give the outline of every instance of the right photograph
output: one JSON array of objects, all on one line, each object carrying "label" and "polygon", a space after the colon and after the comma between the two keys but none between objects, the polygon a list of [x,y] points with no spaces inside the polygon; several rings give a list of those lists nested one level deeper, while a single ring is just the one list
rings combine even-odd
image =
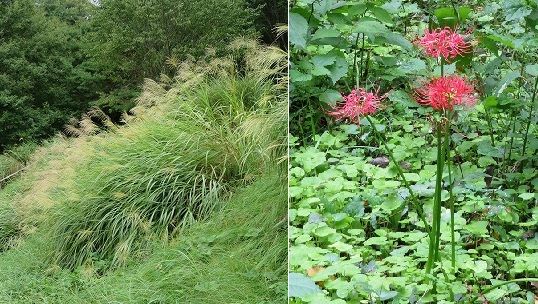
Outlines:
[{"label": "right photograph", "polygon": [[538,303],[538,75],[538,2],[521,0],[495,1],[382,1],[297,0],[290,2],[289,25],[290,70],[289,139],[289,304],[391,303]]}]

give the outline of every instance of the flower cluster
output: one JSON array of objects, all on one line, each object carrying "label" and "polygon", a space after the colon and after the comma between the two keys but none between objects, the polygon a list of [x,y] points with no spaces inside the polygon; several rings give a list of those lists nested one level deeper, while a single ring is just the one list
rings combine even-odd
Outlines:
[{"label": "flower cluster", "polygon": [[442,57],[448,61],[462,54],[470,52],[470,45],[465,40],[463,36],[451,30],[451,29],[447,27],[442,29],[436,29],[432,31],[426,30],[424,36],[419,39],[418,44],[423,48],[425,53],[429,56],[436,57]]},{"label": "flower cluster", "polygon": [[476,103],[476,99],[474,95],[474,89],[472,85],[467,82],[465,78],[457,75],[453,75],[449,76],[443,77],[433,79],[424,86],[415,91],[415,96],[418,103],[424,105],[430,106],[436,110],[447,110],[452,111],[456,105],[472,106]]},{"label": "flower cluster", "polygon": [[343,97],[344,103],[333,108],[328,114],[333,117],[339,120],[348,120],[359,125],[361,116],[374,114],[379,108],[382,100],[385,96],[379,96],[375,93],[369,92],[362,88],[355,89],[357,90],[352,90],[350,94]]},{"label": "flower cluster", "polygon": [[[433,78],[422,87],[415,90],[415,98],[418,103],[425,106],[430,106],[434,109],[440,111],[453,111],[455,106],[472,106],[476,103],[476,99],[473,85],[466,78],[456,75],[449,75],[451,76]],[[424,36],[418,40],[418,45],[422,47],[427,55],[437,58],[441,57],[448,61],[460,55],[470,51],[470,46],[461,35],[447,27],[425,32]],[[364,88],[353,89],[349,95],[343,95],[343,103],[331,109],[328,114],[338,120],[347,120],[354,123],[359,124],[361,117],[374,114],[380,108],[381,102],[386,96],[380,96],[376,93],[368,92]]]}]

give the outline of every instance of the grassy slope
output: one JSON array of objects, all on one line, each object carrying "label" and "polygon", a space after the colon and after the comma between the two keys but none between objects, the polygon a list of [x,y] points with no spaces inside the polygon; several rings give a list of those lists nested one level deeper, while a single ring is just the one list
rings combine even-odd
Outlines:
[{"label": "grassy slope", "polygon": [[[36,151],[23,174],[0,191],[0,246],[0,286],[0,303],[283,303],[286,298],[286,274],[287,236],[285,228],[286,203],[286,180],[283,166],[275,164],[280,154],[271,152],[281,140],[279,128],[275,139],[259,134],[273,134],[274,114],[266,102],[281,97],[265,84],[270,73],[251,84],[249,79],[239,81],[224,79],[224,83],[210,81],[207,85],[201,84],[199,94],[188,94],[186,99],[177,94],[189,93],[179,89],[170,91],[166,99],[172,103],[141,114],[130,125],[114,132],[71,139],[56,138]],[[126,211],[114,215],[120,221],[129,220],[143,200],[136,200],[137,195],[147,195],[150,199],[156,191],[139,181],[129,182],[129,171],[106,175],[103,182],[101,171],[120,165],[142,176],[153,171],[166,174],[158,182],[164,186],[174,185],[182,175],[181,167],[173,167],[180,158],[174,156],[182,138],[178,132],[189,132],[189,125],[184,124],[191,116],[197,128],[191,132],[198,143],[209,143],[201,148],[228,153],[235,162],[223,162],[227,173],[231,167],[236,176],[226,187],[227,191],[215,202],[216,211],[206,220],[198,220],[179,231],[171,242],[159,240],[163,233],[133,234],[138,239],[145,239],[144,244],[129,251],[121,267],[110,270],[110,258],[123,243],[118,241],[109,255],[98,247],[81,247],[89,253],[89,261],[73,264],[73,272],[54,263],[54,254],[70,252],[63,248],[57,234],[58,224],[72,233],[74,240],[94,227],[92,223],[110,220],[95,215],[87,205],[113,203]],[[231,98],[245,102],[244,95],[261,101],[261,111],[246,108],[239,104],[238,113],[228,118],[227,100]],[[175,114],[169,110],[176,107],[175,102],[188,102],[202,110],[183,109]],[[166,230],[166,226],[152,225],[153,216],[139,221],[142,228]],[[195,137],[205,128],[210,131],[206,137]],[[166,92],[148,94],[162,100]],[[145,156],[148,167],[136,167]],[[220,118],[209,125],[206,115]],[[207,154],[196,168],[208,164]],[[103,234],[104,239],[116,237],[109,231]],[[186,196],[175,201],[183,205]],[[250,91],[256,89],[256,83],[260,84],[260,92]],[[114,218],[111,228],[133,226],[116,226]],[[172,142],[160,149],[158,144]],[[217,136],[222,142],[215,142],[212,136]],[[122,152],[133,157],[121,158]],[[77,225],[83,218],[88,224]],[[168,125],[174,129],[159,129]],[[222,95],[223,85],[227,87]]]},{"label": "grassy slope", "polygon": [[0,255],[0,303],[216,303],[283,303],[286,299],[286,268],[282,261],[286,259],[287,247],[284,212],[286,205],[285,177],[275,173],[269,173],[231,197],[218,212],[207,221],[197,223],[187,229],[170,244],[164,246],[157,243],[151,255],[140,262],[132,260],[128,266],[99,278],[95,277],[89,269],[80,268],[75,273],[53,268],[46,262],[47,239],[39,233],[33,235],[19,247]]}]

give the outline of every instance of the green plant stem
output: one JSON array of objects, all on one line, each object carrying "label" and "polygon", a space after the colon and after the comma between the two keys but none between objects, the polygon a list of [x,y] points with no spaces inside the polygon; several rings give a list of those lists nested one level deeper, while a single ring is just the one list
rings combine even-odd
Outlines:
[{"label": "green plant stem", "polygon": [[[510,114],[510,121],[509,125],[512,125],[512,129],[511,131],[509,148],[508,157],[508,161],[510,161],[512,154],[513,145],[514,141],[514,137],[516,125],[516,120],[515,122],[514,117],[515,115],[514,110],[512,110]],[[518,86],[517,99],[520,100],[521,98],[521,92],[523,88],[523,77],[519,77]],[[522,60],[521,61],[520,75],[523,75],[525,66]],[[503,165],[505,164],[504,160],[505,160],[503,156]]]},{"label": "green plant stem", "polygon": [[[441,259],[439,256],[438,261],[441,265],[440,269],[446,281],[449,282],[449,278],[446,272],[442,266]],[[452,290],[449,285],[448,292],[449,290],[449,299],[450,301],[454,301],[454,294]]]},{"label": "green plant stem", "polygon": [[450,124],[450,113],[448,113],[447,118],[448,121],[447,126],[445,133],[445,141],[444,145],[446,153],[446,159],[445,161],[447,165],[449,181],[448,189],[449,193],[450,222],[451,234],[451,258],[452,274],[455,274],[456,261],[455,250],[455,229],[454,225],[455,219],[455,213],[453,191],[453,182],[452,178],[450,144],[451,137]]},{"label": "green plant stem", "polygon": [[491,142],[493,147],[495,147],[495,143],[493,133],[494,135],[494,133],[491,121],[491,116],[487,108],[483,109],[485,110],[486,118],[488,126],[490,132],[489,133]]},{"label": "green plant stem", "polygon": [[310,123],[311,131],[313,135],[317,134],[316,125],[314,121],[313,113],[314,113],[312,105],[309,97],[308,102],[308,106],[310,114]]},{"label": "green plant stem", "polygon": [[535,101],[538,89],[538,77],[536,77],[533,94],[531,102],[531,107],[529,113],[529,118],[527,122],[526,128],[523,145],[522,152],[522,156],[526,155],[525,154],[526,147],[528,138],[528,135],[532,119],[533,119],[533,112],[535,104]]},{"label": "green plant stem", "polygon": [[[514,138],[516,123],[516,119],[515,121],[513,111],[511,114],[510,123],[512,126],[510,142],[508,156],[508,161],[510,161],[512,153]],[[504,160],[503,163],[504,165]]]},{"label": "green plant stem", "polygon": [[356,76],[357,88],[361,87],[360,86],[361,77],[363,66],[363,56],[365,44],[365,36],[366,35],[362,34],[362,42],[360,56],[360,61],[359,72]]},{"label": "green plant stem", "polygon": [[438,249],[439,243],[440,226],[441,206],[441,195],[442,177],[444,162],[444,151],[442,142],[443,136],[442,128],[438,125],[436,130],[437,142],[437,162],[436,183],[434,200],[433,211],[433,216],[432,229],[430,235],[430,242],[429,246],[428,259],[426,265],[426,273],[429,274],[430,273],[434,263],[434,261],[439,259]]},{"label": "green plant stem", "polygon": [[[359,37],[360,37],[360,33],[357,33],[357,36],[354,45],[354,58],[353,65],[354,73],[356,76],[358,71],[357,66],[357,57],[358,49],[357,49]],[[358,87],[358,82],[357,85]],[[357,80],[356,81],[357,83]]]},{"label": "green plant stem", "polygon": [[460,18],[459,11],[457,9],[455,4],[453,0],[451,0],[451,5],[455,14],[455,15],[457,19],[457,26],[460,22]]},{"label": "green plant stem", "polygon": [[432,11],[434,6],[433,5],[431,0],[429,0],[428,3],[428,28],[430,32],[432,31],[433,27],[433,13]]},{"label": "green plant stem", "polygon": [[422,211],[416,195],[415,194],[407,180],[400,165],[396,160],[391,149],[388,146],[386,138],[377,130],[374,123],[370,117],[366,115],[366,118],[372,127],[374,134],[380,142],[382,142],[391,162],[395,165],[398,174],[405,186],[408,190],[418,214],[419,217],[423,223],[428,234],[430,233],[430,229],[425,217]]},{"label": "green plant stem", "polygon": [[[487,288],[482,291],[481,290],[481,294],[485,294],[496,288],[512,283],[519,282],[538,282],[538,278],[521,278],[519,279],[515,279],[511,280],[501,283],[497,284]],[[475,295],[470,299],[469,303],[475,303],[475,302],[478,298],[479,295]]]}]

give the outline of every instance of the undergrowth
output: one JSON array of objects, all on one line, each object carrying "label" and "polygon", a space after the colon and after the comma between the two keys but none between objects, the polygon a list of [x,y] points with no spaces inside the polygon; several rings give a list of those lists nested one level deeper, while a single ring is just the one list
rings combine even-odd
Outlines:
[{"label": "undergrowth", "polygon": [[[184,88],[179,75],[176,86],[178,95],[163,96],[161,102],[169,102],[163,115],[153,116],[131,124],[129,128],[120,131],[96,145],[94,157],[81,169],[77,180],[80,199],[64,204],[57,212],[58,220],[52,232],[55,239],[55,262],[70,269],[90,261],[110,260],[110,266],[121,266],[130,254],[138,249],[141,241],[153,238],[168,238],[182,228],[208,215],[214,208],[216,203],[228,190],[261,172],[276,161],[274,150],[283,150],[282,132],[285,121],[282,112],[282,100],[277,87],[272,84],[274,75],[282,72],[284,53],[273,49],[262,53],[271,55],[265,66],[249,57],[260,56],[258,46],[245,44],[252,48],[239,55],[246,66],[245,71],[274,68],[271,73],[246,73],[242,76],[238,71],[237,58],[230,58],[228,62],[219,59],[219,63],[226,64],[229,68],[199,80],[195,86]],[[257,66],[249,66],[249,62],[255,62]]]},{"label": "undergrowth", "polygon": [[[29,170],[21,178],[10,183],[6,197],[20,215],[40,214],[31,220],[39,220],[32,228],[19,236],[18,244],[0,255],[0,302],[21,303],[100,303],[104,302],[135,303],[261,303],[284,299],[286,287],[285,178],[283,161],[286,153],[286,101],[285,52],[242,40],[231,46],[232,56],[228,58],[204,58],[207,63],[187,62],[174,65],[179,71],[175,79],[147,80],[133,116],[124,116],[125,127],[110,128],[108,132],[91,135],[81,132],[76,139],[59,139],[49,147],[50,153],[67,159],[47,162],[44,172],[56,165],[54,186],[43,185],[44,174]],[[36,193],[36,189],[43,189],[38,200],[26,200],[35,208],[32,213],[20,212],[16,203],[24,199],[23,193]],[[72,152],[54,151],[56,146],[64,148],[73,144]],[[11,205],[0,201],[2,207]],[[69,156],[80,153],[80,158]],[[1,224],[10,227],[7,220]],[[64,179],[62,172],[69,172]]]}]

